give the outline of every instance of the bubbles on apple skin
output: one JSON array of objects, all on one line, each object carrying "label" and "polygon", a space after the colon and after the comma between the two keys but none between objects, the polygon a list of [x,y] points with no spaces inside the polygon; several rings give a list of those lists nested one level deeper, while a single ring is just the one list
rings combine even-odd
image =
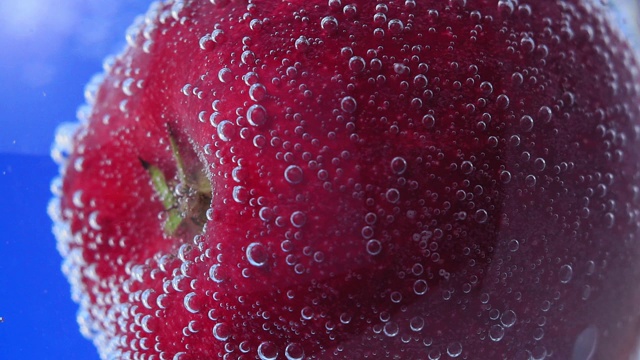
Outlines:
[{"label": "bubbles on apple skin", "polygon": [[[253,104],[249,101],[260,102],[260,104],[268,107],[267,102],[262,102],[264,100],[270,101],[268,96],[266,94],[266,87],[262,85],[262,88],[247,83],[246,85],[250,87],[248,91],[246,87],[238,91],[243,91],[248,95],[246,104],[243,104],[242,110],[239,112],[244,112],[246,121],[244,125],[236,124],[232,121],[235,121],[235,114],[230,117],[226,114],[224,118],[217,118],[214,125],[217,127],[220,122],[225,118],[234,120],[228,122],[233,126],[234,130],[226,140],[219,133],[218,135],[219,141],[214,138],[214,142],[221,143],[220,140],[230,144],[235,140],[243,139],[241,129],[244,126],[249,129],[254,129],[247,126],[247,124],[256,127],[249,118],[249,107]],[[367,230],[362,232],[362,239],[359,239],[366,249],[367,254],[372,255],[372,256],[381,254],[382,250],[382,242],[385,238],[385,234],[381,234],[374,231],[373,232],[374,224],[389,224],[390,218],[401,219],[404,215],[404,208],[401,215],[396,214],[390,215],[389,212],[375,214],[377,213],[372,212],[363,216],[365,223],[370,225],[371,231]],[[384,78],[387,83],[395,80],[394,76],[399,76],[408,75],[407,80],[408,86],[417,88],[422,90],[431,89],[436,86],[442,86],[443,79],[439,78],[435,75],[432,78],[431,73],[437,73],[437,69],[435,66],[436,71],[432,70],[429,78],[422,74],[416,75],[416,71],[415,67],[404,64],[400,61],[397,61],[398,65],[391,68],[394,74],[390,76],[384,76],[377,78],[373,77],[373,81],[381,81],[380,79]],[[380,166],[385,168],[384,176],[387,175],[395,181],[397,180],[400,183],[392,185],[400,194],[404,195],[406,190],[409,185],[401,182],[411,180],[411,173],[416,171],[415,169],[416,164],[414,161],[413,154],[405,157],[411,160],[410,165],[404,162],[397,160],[398,158],[389,159],[392,157],[385,158],[385,163]],[[505,93],[504,97],[498,97],[498,100],[495,100],[501,89],[498,82],[492,82],[496,87],[495,89],[491,89],[485,84],[478,79],[474,79],[475,89],[477,91],[488,99],[489,106],[496,106],[500,109],[519,109],[519,98],[510,94],[508,98]],[[236,197],[232,196],[233,200],[244,206],[252,206],[252,209],[260,209],[254,213],[258,213],[261,220],[266,221],[271,221],[272,227],[275,223],[274,219],[276,216],[280,217],[284,220],[282,222],[287,229],[299,229],[296,225],[301,223],[299,222],[294,222],[293,215],[288,219],[287,214],[289,213],[278,212],[277,207],[271,207],[272,203],[268,203],[269,206],[262,206],[265,204],[257,204],[257,197],[253,200],[255,203],[251,205],[251,197],[247,197],[245,201],[237,201]],[[481,195],[474,191],[472,186],[467,186],[461,183],[459,186],[465,188],[463,196],[460,201],[470,204],[473,203],[469,200],[469,196],[474,195],[473,208],[466,209],[465,214],[469,214],[464,217],[468,220],[475,220],[481,223],[485,223],[487,221],[478,221],[487,217],[488,219],[488,214],[482,213],[488,211],[493,214],[489,208],[486,210],[479,208],[480,204],[478,200],[481,196],[491,196],[490,192],[491,188],[485,185],[485,193]],[[395,30],[397,35],[405,31],[411,31],[411,22],[393,18],[399,16],[392,10],[390,12],[385,3],[377,5],[386,5],[384,6],[377,6],[376,10],[380,9],[380,14],[384,15],[384,24],[380,25],[387,35],[394,33]],[[438,116],[438,122],[436,123],[436,115],[443,115],[441,114],[430,114],[426,115],[422,118],[419,116],[424,114],[422,112],[418,115],[413,115],[412,119],[413,123],[410,125],[418,127],[423,126],[421,129],[430,129],[435,135],[437,130],[438,131],[437,135],[441,137],[445,130],[450,124],[450,119],[448,119],[444,116]],[[360,111],[366,108],[367,99],[358,97],[356,102],[356,96],[352,92],[347,92],[354,101],[352,105],[350,102],[346,104],[348,106],[343,106],[342,101],[347,98],[342,93],[337,99],[337,104],[336,109],[343,112],[347,116],[358,116]],[[354,60],[354,64],[347,64],[346,60],[345,63],[354,74],[365,74],[364,76],[369,76],[366,75],[368,71],[376,71],[377,62],[369,61],[372,55],[354,52],[350,58],[348,57],[345,59],[351,59],[358,56],[356,55],[362,55],[361,59],[368,58],[364,65],[358,59]],[[339,174],[332,168],[327,169],[323,168],[316,168],[320,170],[315,170],[310,173],[304,175],[311,175],[305,181],[315,180],[316,174],[318,174],[318,178],[320,178],[320,171],[324,171],[321,180],[332,185],[334,190],[336,190],[341,186],[337,180]],[[528,171],[534,173],[530,176],[539,176],[536,181],[541,184],[544,184],[545,179],[543,175],[538,173],[552,168],[556,164],[553,156],[548,157],[544,155],[547,159],[548,165],[542,166],[538,165],[536,158],[538,156],[543,156],[532,152],[531,163],[533,167],[527,169]],[[273,135],[267,132],[263,132],[259,133],[250,133],[251,135],[247,138],[253,145],[256,149],[271,148],[274,148],[281,145],[273,145],[272,139]],[[377,208],[372,211],[378,211],[385,206],[389,206],[389,209],[394,209],[407,200],[403,197],[397,201],[390,201],[386,191],[387,187],[384,187],[378,191],[379,200],[376,200],[373,206]],[[412,269],[412,271],[407,273],[416,275],[417,280],[413,284],[413,289],[411,287],[412,282],[408,282],[409,285],[408,294],[413,290],[415,294],[420,295],[424,288],[428,286],[424,278],[420,278],[425,271],[425,269],[420,270],[421,263],[419,267],[412,267],[410,263],[408,267]],[[501,174],[508,174],[508,180],[504,183],[519,184],[526,184],[531,183],[526,179],[529,179],[527,172],[523,172],[517,169],[509,168],[508,170],[504,170]],[[332,14],[339,18],[342,22],[345,14],[354,17],[349,19],[357,19],[361,14],[357,13],[358,8],[354,10],[350,8],[345,10],[343,10],[342,4],[338,1],[329,0],[328,2],[330,6],[337,6],[339,11]],[[446,354],[444,346],[429,353],[430,358],[442,358],[448,355],[453,358],[457,351],[457,344],[451,343],[446,345]],[[394,325],[399,325],[399,329],[406,328],[407,322],[403,323],[397,322],[395,324],[393,322],[388,322],[384,324],[394,324],[382,327],[380,327],[380,336],[387,336],[396,339],[400,339],[402,332],[397,333],[394,335],[389,335],[394,333]],[[467,162],[472,165],[471,167],[467,166],[462,167],[462,157],[456,163],[460,172],[466,174],[470,170],[469,174],[476,174],[473,172],[481,169],[482,162],[471,161]],[[536,116],[536,112],[535,108],[531,114],[531,118],[535,121],[535,125],[531,131],[533,132],[537,131],[537,127],[547,122],[543,119],[547,117],[546,109],[544,112],[541,107],[541,111]],[[418,327],[420,321],[412,319],[408,321],[411,325],[409,329],[417,334],[416,336],[423,336],[420,332],[424,330],[425,326],[423,317],[417,317],[418,319],[422,319],[423,324]],[[417,133],[413,128],[409,131],[401,126],[396,126],[395,128],[390,125],[389,128],[389,133],[394,135],[403,134],[400,136],[407,136],[404,134],[411,133],[412,130]],[[531,140],[522,130],[527,127],[525,125],[518,130],[522,140],[523,147],[527,146]],[[216,43],[211,37],[211,34],[204,34],[207,38],[207,43],[205,44],[208,50],[213,50]],[[510,242],[509,249],[512,251],[520,251],[519,248],[526,249],[527,245],[527,241],[522,241],[522,244],[519,244],[517,240],[514,239],[518,245],[512,247]],[[510,141],[506,138],[500,138],[496,137],[495,142],[497,148],[500,148],[504,143]],[[392,29],[391,22],[395,20],[402,22],[403,28],[399,32],[397,28]],[[548,108],[550,113],[553,107],[556,117],[555,121],[560,118],[561,111],[556,111],[556,109],[550,102]],[[505,328],[509,328],[506,324],[510,321],[503,320],[504,315],[509,312],[505,312],[497,321]],[[192,96],[196,87],[195,85],[187,87],[185,95]],[[227,33],[217,39],[219,44],[226,41],[226,37],[230,37],[232,36],[231,32]],[[210,274],[217,273],[220,265],[215,265],[217,270],[209,270],[210,279],[217,283],[214,279],[216,276]],[[516,113],[519,115],[513,118],[513,123],[515,126],[527,124],[517,122],[522,113]],[[295,175],[287,178],[286,170],[285,168],[284,180],[293,185],[290,179],[296,179]],[[291,164],[289,161],[284,166],[277,169],[281,169],[276,172],[277,176],[282,177],[282,168]],[[435,288],[425,293],[425,296],[430,296],[440,289]],[[278,349],[281,353],[284,348],[284,354],[288,359],[290,355],[287,353],[288,345],[286,349],[282,344],[282,348]],[[293,154],[296,156],[301,156],[300,153],[296,153],[295,151],[290,151],[291,154],[287,154],[287,159],[291,159]],[[245,60],[242,60],[242,55],[240,55],[240,60],[243,64],[250,63],[250,57],[245,57]],[[428,100],[425,99],[429,98],[425,94],[425,98],[419,99],[424,102],[423,109],[427,108]],[[427,164],[431,166],[436,163],[424,159],[420,166]],[[496,116],[496,114],[492,113],[494,122],[503,120],[501,116]],[[301,172],[307,170],[307,167],[303,165],[307,160],[305,162],[297,163],[294,166],[302,165]],[[189,287],[179,287],[185,291],[180,295],[189,294]],[[313,213],[310,212],[308,222],[313,224]],[[303,70],[297,69],[299,76],[297,79],[302,79]],[[252,26],[253,31],[260,31],[260,27],[259,25]],[[211,79],[215,79],[217,68],[212,71]],[[216,150],[212,141],[212,149],[211,154],[215,154]],[[321,26],[319,26],[329,34],[331,33],[331,28],[325,29]],[[455,295],[449,294],[450,300],[449,301],[456,299]],[[383,59],[384,53],[383,51],[378,49],[377,51],[381,52],[380,59]],[[523,82],[529,81],[530,77],[525,75]],[[234,181],[238,182],[236,175],[231,175]],[[517,11],[517,3],[514,2],[515,6],[512,12]],[[271,85],[269,81],[265,82],[271,91]],[[385,246],[383,250],[387,251],[388,247],[387,248],[388,243],[384,242]],[[524,45],[522,41],[515,40],[524,48]],[[230,81],[225,83],[225,85],[234,83],[232,78]],[[386,105],[375,103],[376,106],[384,107]],[[452,6],[460,5],[460,3],[452,2]],[[286,152],[282,151],[282,159],[284,159]],[[294,40],[299,39],[299,37],[295,36],[290,39]],[[303,149],[310,141],[307,143],[302,142]],[[222,106],[219,113],[226,111]],[[411,215],[421,217],[420,211],[417,211],[418,215]],[[256,350],[255,343],[252,348],[255,353]],[[245,53],[239,49],[238,54],[243,54]],[[385,119],[384,121],[394,122],[394,120]],[[444,193],[436,194],[442,198]],[[218,33],[225,33],[221,30],[217,29]],[[286,240],[293,244],[295,240]],[[207,333],[211,334],[211,325]],[[340,131],[342,128],[336,132],[340,137]],[[405,116],[405,114],[399,114],[399,120],[401,116]],[[314,254],[316,253],[310,250],[309,254]],[[295,351],[290,354],[294,354],[292,358],[296,356]],[[404,6],[411,6],[406,4],[411,2],[407,1]],[[344,26],[345,24],[341,22],[339,26]],[[488,126],[490,129],[491,123],[487,122]],[[407,218],[410,218],[409,212],[407,212]],[[372,238],[375,237],[381,239],[382,241],[375,239]],[[500,168],[495,171],[501,171],[504,169]],[[464,83],[464,79],[461,79],[461,83]],[[135,91],[131,93],[135,97]],[[477,106],[478,110],[480,110],[481,106]],[[368,184],[360,184],[364,187]],[[314,255],[306,255],[310,258]],[[560,276],[560,272],[554,274]],[[247,352],[250,351],[251,348],[247,348]],[[162,302],[165,300],[158,300],[158,302]],[[311,121],[305,118],[304,121]],[[180,19],[184,19],[182,14]],[[264,127],[269,129],[269,125]],[[394,200],[394,196],[389,197]],[[208,113],[212,112],[209,108]],[[231,155],[227,156],[230,160]],[[370,243],[374,246],[369,247]],[[309,36],[307,40],[312,39]],[[525,74],[528,72],[524,71],[522,72]],[[290,121],[301,121],[299,120],[292,120]],[[312,161],[318,161],[316,158]],[[385,205],[380,205],[381,203],[385,203]],[[359,227],[357,231],[362,230]],[[251,21],[252,25],[255,21]],[[265,59],[257,59],[261,61]],[[400,158],[404,160],[404,156]],[[250,191],[254,189],[246,189]],[[429,211],[433,211],[433,209],[429,209]],[[425,244],[429,244],[429,242],[425,242]],[[159,295],[157,299],[161,299]],[[154,304],[152,300],[150,304]],[[348,111],[353,108],[353,111]],[[166,300],[166,297],[161,298]],[[235,73],[236,68],[233,69]],[[354,103],[355,106],[351,107]],[[435,153],[434,158],[437,156]],[[126,93],[123,88],[123,92]],[[379,121],[383,121],[381,118]],[[402,121],[398,121],[402,124]],[[460,131],[464,131],[461,128]],[[407,154],[404,151],[403,154]],[[327,164],[321,164],[325,166]],[[358,192],[354,192],[355,195]],[[247,254],[247,260],[249,257]],[[419,330],[413,330],[419,328]],[[444,17],[444,15],[439,16]],[[383,19],[383,17],[378,18]],[[359,67],[363,65],[362,68]],[[515,248],[515,250],[510,249]],[[539,354],[540,352],[535,353]]]},{"label": "bubbles on apple skin", "polygon": [[559,273],[560,281],[564,284],[566,284],[570,282],[573,276],[573,269],[570,264],[565,264],[560,267]]},{"label": "bubbles on apple skin", "polygon": [[258,355],[260,360],[274,360],[277,358],[278,354],[279,353],[277,348],[276,345],[271,342],[267,341],[263,341],[258,347]]},{"label": "bubbles on apple skin", "polygon": [[246,252],[247,259],[251,265],[258,267],[264,266],[267,262],[268,258],[268,254],[267,250],[263,244],[257,242],[253,242],[247,247]]}]

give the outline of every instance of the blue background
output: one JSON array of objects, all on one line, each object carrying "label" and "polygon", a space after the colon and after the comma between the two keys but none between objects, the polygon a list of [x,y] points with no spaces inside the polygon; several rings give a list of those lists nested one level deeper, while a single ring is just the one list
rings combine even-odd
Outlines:
[{"label": "blue background", "polygon": [[[76,305],[71,301],[69,287],[60,270],[61,259],[57,253],[46,208],[50,197],[50,182],[58,172],[49,155],[55,127],[62,122],[74,121],[77,107],[83,103],[83,87],[93,74],[102,70],[102,59],[109,54],[117,53],[124,44],[124,32],[135,16],[144,12],[148,8],[149,1],[101,0],[2,0],[0,4],[0,141],[0,315],[5,320],[0,325],[0,359],[99,359],[93,345],[80,335],[75,319]],[[629,22],[632,27],[638,28],[637,17]],[[633,3],[638,0],[617,0]]]}]

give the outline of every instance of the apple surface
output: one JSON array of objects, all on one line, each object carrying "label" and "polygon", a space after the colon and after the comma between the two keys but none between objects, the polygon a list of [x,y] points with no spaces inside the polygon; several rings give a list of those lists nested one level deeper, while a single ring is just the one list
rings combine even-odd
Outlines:
[{"label": "apple surface", "polygon": [[105,71],[86,87],[87,105],[79,110],[79,123],[60,127],[52,154],[61,166],[49,211],[74,299],[79,305],[78,321],[83,334],[94,342],[102,359],[287,359],[510,359],[630,360],[637,348],[640,334],[640,68],[638,58],[610,16],[606,5],[590,0],[305,0],[179,0],[154,3],[127,31],[128,47],[105,63]]}]

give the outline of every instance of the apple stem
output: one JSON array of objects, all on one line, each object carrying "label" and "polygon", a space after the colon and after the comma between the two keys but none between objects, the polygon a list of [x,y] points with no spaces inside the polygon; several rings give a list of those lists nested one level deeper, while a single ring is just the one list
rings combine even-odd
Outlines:
[{"label": "apple stem", "polygon": [[165,232],[169,234],[173,234],[179,226],[182,221],[180,214],[176,208],[177,200],[174,195],[167,182],[166,178],[160,169],[156,166],[152,165],[143,159],[139,158],[142,165],[149,174],[155,191],[159,196],[164,208],[168,211],[169,216],[164,226],[165,228]]}]

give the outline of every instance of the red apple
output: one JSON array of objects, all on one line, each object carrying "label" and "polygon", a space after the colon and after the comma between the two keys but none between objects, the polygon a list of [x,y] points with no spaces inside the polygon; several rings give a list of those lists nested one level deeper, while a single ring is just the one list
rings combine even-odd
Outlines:
[{"label": "red apple", "polygon": [[61,129],[53,155],[61,162],[61,178],[51,210],[65,270],[80,308],[78,319],[83,333],[95,343],[103,359],[592,359],[629,359],[640,335],[640,70],[638,60],[608,15],[606,6],[589,0],[387,0],[255,0],[159,1],[127,31],[128,48],[106,63],[104,76],[90,83],[79,127]]}]

